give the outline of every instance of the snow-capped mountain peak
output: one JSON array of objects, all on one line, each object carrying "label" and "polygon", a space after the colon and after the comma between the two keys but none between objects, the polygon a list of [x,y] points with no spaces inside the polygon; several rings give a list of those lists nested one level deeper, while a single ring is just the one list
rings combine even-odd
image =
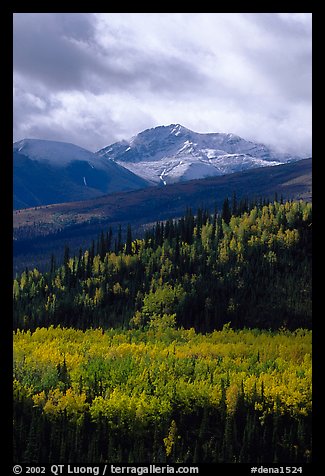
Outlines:
[{"label": "snow-capped mountain peak", "polygon": [[160,126],[142,131],[130,140],[117,142],[97,152],[100,157],[113,160],[138,175],[153,183],[164,184],[216,175],[223,175],[252,168],[266,166],[272,166],[302,158],[277,153],[264,145],[248,141],[233,133],[198,133],[190,130],[179,124],[172,124],[165,126]]}]

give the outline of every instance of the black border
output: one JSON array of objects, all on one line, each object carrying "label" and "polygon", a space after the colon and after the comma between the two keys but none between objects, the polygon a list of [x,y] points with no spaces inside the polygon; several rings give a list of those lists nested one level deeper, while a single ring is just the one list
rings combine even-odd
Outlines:
[{"label": "black border", "polygon": [[2,408],[1,421],[2,443],[0,447],[3,453],[1,461],[11,462],[13,449],[12,442],[13,438],[12,417],[13,409],[12,386],[12,280],[12,219],[13,197],[12,170],[12,140],[13,106],[12,94],[13,74],[12,44],[13,30],[12,14],[9,5],[1,7],[1,37],[0,41],[2,50],[1,59],[2,98],[4,99],[2,106],[1,145],[1,172],[0,176],[1,206],[1,242],[0,267],[2,276],[0,288],[1,296],[1,337],[3,341],[0,348],[1,364],[1,394]]}]

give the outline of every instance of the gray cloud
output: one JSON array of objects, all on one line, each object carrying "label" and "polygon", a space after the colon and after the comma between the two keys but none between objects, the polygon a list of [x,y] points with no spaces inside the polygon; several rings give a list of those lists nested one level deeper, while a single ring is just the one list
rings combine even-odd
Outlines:
[{"label": "gray cloud", "polygon": [[99,94],[106,91],[117,91],[131,87],[182,94],[190,87],[191,91],[201,86],[205,79],[193,64],[185,59],[162,55],[158,57],[145,51],[140,51],[129,44],[115,44],[104,49],[95,39],[95,30],[96,20],[92,14],[48,14],[38,13],[34,14],[16,14],[14,18],[14,70],[27,78],[47,86],[51,92],[65,90],[85,90]]},{"label": "gray cloud", "polygon": [[147,127],[176,122],[200,132],[234,132],[247,138],[270,144],[282,150],[311,153],[311,14],[153,14],[19,13],[14,15],[14,138],[35,137],[74,142],[85,147],[95,150],[123,137],[128,138]]},{"label": "gray cloud", "polygon": [[14,70],[27,78],[45,85],[53,90],[68,89],[75,89],[83,86],[84,72],[97,67],[96,61],[86,48],[91,42],[93,29],[92,22],[92,17],[85,14],[71,14],[27,13],[27,14],[14,14],[14,33],[13,48]]}]

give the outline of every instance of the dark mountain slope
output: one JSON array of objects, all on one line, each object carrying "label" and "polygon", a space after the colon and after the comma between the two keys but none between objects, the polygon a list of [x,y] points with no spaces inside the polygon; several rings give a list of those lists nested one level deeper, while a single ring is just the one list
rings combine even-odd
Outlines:
[{"label": "dark mountain slope", "polygon": [[15,269],[21,269],[21,266],[48,263],[52,251],[59,256],[65,243],[68,243],[72,250],[89,246],[90,240],[97,237],[101,229],[107,230],[110,225],[116,228],[118,224],[125,225],[130,222],[134,230],[140,232],[141,225],[179,216],[190,206],[194,212],[200,205],[212,209],[216,206],[220,208],[226,196],[230,197],[235,191],[238,199],[242,197],[255,198],[262,197],[273,199],[275,194],[286,199],[302,199],[311,201],[312,193],[312,159],[307,159],[273,167],[265,167],[219,177],[214,177],[170,185],[163,187],[152,187],[137,191],[111,194],[91,200],[53,205],[31,209],[14,211],[14,240]]},{"label": "dark mountain slope", "polygon": [[74,145],[60,142],[27,139],[14,144],[13,161],[14,193],[14,208],[16,209],[55,203],[60,203],[94,198],[104,194],[122,191],[134,190],[146,187],[148,183],[128,170],[112,161],[101,159],[91,152]]}]

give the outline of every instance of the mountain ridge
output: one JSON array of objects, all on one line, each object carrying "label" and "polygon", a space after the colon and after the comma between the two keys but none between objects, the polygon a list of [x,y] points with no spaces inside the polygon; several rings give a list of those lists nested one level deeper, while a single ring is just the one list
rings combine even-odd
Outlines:
[{"label": "mountain ridge", "polygon": [[144,130],[127,141],[123,140],[110,145],[96,152],[96,156],[113,160],[138,175],[155,184],[165,185],[169,183],[175,183],[183,181],[233,173],[248,169],[264,166],[272,166],[302,159],[302,157],[276,152],[263,144],[248,141],[233,133],[201,133],[195,132],[179,124],[171,124],[167,126],[159,126]]},{"label": "mountain ridge", "polygon": [[91,199],[110,193],[137,190],[151,186],[171,184],[209,177],[227,175],[260,167],[274,166],[303,159],[301,157],[278,153],[263,144],[248,141],[233,133],[201,133],[195,132],[179,124],[171,124],[167,126],[162,125],[142,131],[128,140],[123,140],[107,146],[94,153],[77,145],[67,142],[53,141],[41,139],[24,139],[13,143],[14,193],[14,209]]},{"label": "mountain ridge", "polygon": [[94,198],[107,193],[139,189],[148,186],[148,182],[134,174],[125,168],[114,162],[101,159],[92,152],[70,143],[37,139],[24,139],[13,144],[13,174],[14,196],[14,209],[51,204],[55,203]]}]

